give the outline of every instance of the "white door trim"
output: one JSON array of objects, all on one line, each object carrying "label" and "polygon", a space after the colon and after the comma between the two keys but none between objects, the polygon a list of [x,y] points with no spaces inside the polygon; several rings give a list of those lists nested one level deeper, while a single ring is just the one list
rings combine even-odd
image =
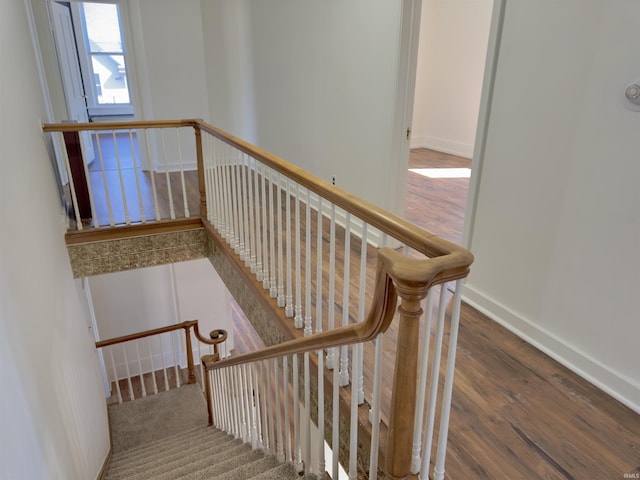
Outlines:
[{"label": "white door trim", "polygon": [[494,0],[488,41],[487,52],[476,134],[468,192],[463,229],[462,246],[471,250],[478,196],[478,190],[481,180],[491,113],[491,109],[495,79],[503,28],[506,0]]}]

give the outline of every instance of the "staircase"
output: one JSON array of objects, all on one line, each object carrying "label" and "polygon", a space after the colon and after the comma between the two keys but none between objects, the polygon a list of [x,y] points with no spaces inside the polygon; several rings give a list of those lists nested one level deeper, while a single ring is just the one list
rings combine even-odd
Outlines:
[{"label": "staircase", "polygon": [[208,479],[227,480],[272,479],[279,480],[298,479],[298,475],[292,465],[280,463],[273,455],[266,455],[260,450],[252,450],[251,446],[216,428],[207,426],[206,403],[198,385],[184,385],[179,388],[141,399],[109,407],[113,452],[104,480],[203,480]]}]

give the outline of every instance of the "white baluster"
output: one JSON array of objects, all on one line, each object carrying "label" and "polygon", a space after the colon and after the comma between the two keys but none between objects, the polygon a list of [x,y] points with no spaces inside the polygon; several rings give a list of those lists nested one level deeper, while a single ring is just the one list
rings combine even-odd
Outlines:
[{"label": "white baluster", "polygon": [[118,401],[118,403],[122,403],[123,399],[122,398],[117,371],[116,368],[113,355],[113,347],[110,347],[109,349],[111,364],[113,372],[114,377],[114,381],[116,389]]},{"label": "white baluster", "polygon": [[321,349],[317,351],[318,359],[318,371],[317,375],[318,381],[318,434],[317,442],[318,466],[317,479],[322,480],[326,477],[325,472],[326,467],[325,454],[325,428],[324,391],[324,359],[323,350]]},{"label": "white baluster", "polygon": [[[328,317],[328,330],[333,330],[335,323],[335,253],[336,243],[335,238],[336,218],[336,207],[332,202],[331,207],[330,232],[329,239],[330,248],[329,257],[329,278]],[[337,369],[336,358],[337,349],[329,348],[327,354],[327,360],[326,365],[328,369]]]},{"label": "white baluster", "polygon": [[146,223],[146,218],[144,208],[143,198],[142,196],[139,177],[138,166],[136,160],[137,156],[136,156],[134,140],[133,133],[132,129],[129,129],[129,140],[131,152],[131,156],[133,167],[134,175],[139,206],[141,223]]},{"label": "white baluster", "polygon": [[[254,188],[255,182],[252,182],[252,171],[254,180],[256,176],[251,167],[251,162],[249,157],[245,155],[247,162],[245,180],[246,184],[245,188],[248,194],[247,204],[249,219],[249,265],[251,273],[256,274],[257,272],[256,264],[257,260],[256,241],[257,237],[255,220],[254,215]],[[261,282],[261,277],[257,279]]]},{"label": "white baluster", "polygon": [[240,157],[242,162],[240,170],[242,181],[242,191],[244,192],[242,196],[242,213],[244,220],[244,254],[245,258],[244,265],[251,268],[251,274],[255,272],[255,268],[251,267],[252,243],[253,239],[251,233],[253,220],[249,219],[250,201],[251,199],[249,191],[249,174],[251,170],[247,161],[247,154],[240,152]]},{"label": "white baluster", "polygon": [[[305,234],[305,305],[304,328],[304,336],[312,334],[313,329],[312,322],[311,292],[312,288],[311,279],[312,272],[311,257],[311,245],[312,241],[311,232],[311,199],[310,190],[307,189],[306,201]],[[318,264],[317,269],[322,270],[322,264]],[[318,246],[321,251],[322,246],[321,242]]]},{"label": "white baluster", "polygon": [[257,437],[256,414],[257,409],[255,401],[255,393],[253,381],[253,370],[252,368],[253,364],[247,364],[245,367],[247,389],[248,395],[247,394],[248,402],[248,421],[249,425],[252,449],[257,449]]},{"label": "white baluster", "polygon": [[422,456],[422,465],[420,471],[420,478],[427,480],[430,466],[430,459],[435,421],[435,410],[437,398],[439,373],[443,339],[446,304],[446,283],[440,286],[440,295],[438,307],[438,315],[436,335],[435,337],[433,363],[431,371],[431,379],[429,389],[429,396],[427,414],[427,423],[425,433],[424,448]]},{"label": "white baluster", "polygon": [[357,480],[357,456],[358,450],[357,446],[358,438],[358,397],[356,389],[358,382],[360,366],[359,351],[358,345],[354,344],[352,347],[352,368],[351,393],[350,426],[349,462],[349,471],[348,475],[350,480]]},{"label": "white baluster", "polygon": [[374,368],[373,398],[370,415],[372,425],[371,432],[370,458],[369,473],[369,480],[377,480],[379,431],[380,419],[380,397],[382,369],[383,339],[383,334],[379,333],[375,340],[375,345]]},{"label": "white baluster", "polygon": [[332,357],[336,363],[336,365],[332,373],[332,386],[333,390],[332,401],[332,442],[331,447],[333,452],[332,459],[332,473],[331,477],[335,479],[339,478],[339,451],[340,453],[339,439],[339,368],[337,367],[340,354],[338,347],[333,347],[330,349],[332,352]]},{"label": "white baluster", "polygon": [[240,385],[242,408],[243,430],[243,441],[246,443],[250,441],[250,415],[248,394],[249,392],[247,387],[246,378],[246,364],[239,365],[239,374],[238,378]]},{"label": "white baluster", "polygon": [[122,349],[124,362],[126,371],[128,388],[129,388],[130,400],[134,400],[135,398],[133,389],[132,385],[131,376],[126,353],[125,345],[123,343],[122,345]]},{"label": "white baluster", "polygon": [[[254,158],[254,187],[256,234],[256,277],[259,282],[262,282],[264,288],[264,280],[269,276],[264,274],[264,269],[267,263],[266,258],[267,253],[266,244],[267,235],[266,234],[266,223],[264,220],[266,212],[266,204],[264,201],[264,183],[262,179],[262,174],[260,169],[261,165]],[[264,266],[263,265],[263,244],[265,247],[264,253],[265,257]],[[261,188],[262,190],[262,198],[261,195]]]},{"label": "white baluster", "polygon": [[457,340],[458,336],[462,289],[464,280],[461,279],[456,281],[455,292],[453,303],[453,308],[450,325],[450,333],[448,349],[448,353],[442,401],[436,458],[434,473],[434,480],[443,480],[445,471],[445,462],[448,433],[455,367]]},{"label": "white baluster", "polygon": [[202,357],[201,350],[201,346],[200,341],[196,340],[197,349],[198,353],[199,365],[200,377],[201,381],[200,382],[202,391],[204,392],[205,390],[205,378],[204,376],[205,372],[203,362],[201,361]]},{"label": "white baluster", "polygon": [[[276,411],[277,433],[277,447],[276,454],[277,458],[280,462],[284,462],[285,459],[283,441],[283,433],[282,420],[280,392],[278,368],[277,358],[272,360],[273,366],[273,373],[276,402]],[[286,387],[283,391],[283,396],[286,391]]]},{"label": "white baluster", "polygon": [[[149,173],[150,175],[152,187],[152,191],[156,221],[160,221],[161,217],[159,209],[159,205],[157,197],[157,190],[155,176],[155,171],[154,167],[153,162],[150,162],[151,169]],[[144,134],[146,150],[149,156],[151,153],[149,138],[149,131],[144,129]],[[99,138],[98,141],[99,144]]]},{"label": "white baluster", "polygon": [[123,203],[123,207],[125,216],[125,224],[130,225],[130,219],[128,207],[126,191],[123,178],[120,157],[118,144],[115,131],[112,131],[113,144],[116,161],[119,180],[121,190],[121,194]]},{"label": "white baluster", "polygon": [[242,226],[240,192],[239,191],[240,186],[238,181],[239,175],[239,168],[236,161],[237,152],[230,148],[231,159],[232,163],[232,173],[231,177],[232,189],[232,209],[234,216],[234,240],[233,247],[235,252],[242,257],[241,253],[243,246]]},{"label": "white baluster", "polygon": [[[180,388],[180,368],[178,365],[178,350],[176,347],[176,337],[175,333],[171,335],[171,350],[173,350],[173,369],[175,373],[176,377],[176,388]],[[181,343],[178,341],[178,345]]]},{"label": "white baluster", "polygon": [[169,390],[168,376],[167,371],[165,359],[164,345],[161,336],[158,336],[159,340],[161,351],[162,364],[164,381],[165,391]]},{"label": "white baluster", "polygon": [[283,400],[284,404],[285,436],[285,456],[287,462],[293,463],[293,458],[291,449],[292,445],[291,436],[291,422],[289,414],[289,396],[288,391],[289,381],[288,356],[283,356],[283,382],[285,394]]},{"label": "white baluster", "polygon": [[168,164],[167,154],[166,149],[165,136],[164,129],[160,129],[162,150],[162,155],[165,172],[165,178],[166,180],[168,197],[170,213],[170,218],[175,220],[175,210],[173,200],[173,194],[171,186],[170,174]]},{"label": "white baluster", "polygon": [[301,284],[301,248],[300,203],[300,193],[299,184],[296,182],[295,201],[295,281],[295,311],[294,324],[296,328],[301,329],[304,325],[304,321],[302,311]]},{"label": "white baluster", "polygon": [[266,380],[264,375],[263,362],[259,362],[258,367],[260,372],[261,386],[261,403],[262,425],[262,437],[263,447],[266,452],[270,452],[270,443],[268,423],[267,403],[267,399],[268,393]]},{"label": "white baluster", "polygon": [[181,184],[182,186],[183,199],[184,217],[189,219],[190,215],[189,209],[186,186],[185,182],[183,162],[181,142],[180,137],[179,130],[177,127],[175,130],[176,134],[177,148],[179,164]]},{"label": "white baluster", "polygon": [[412,452],[412,461],[411,470],[412,474],[416,475],[420,472],[421,441],[423,430],[423,425],[427,380],[430,342],[431,333],[433,300],[433,293],[434,289],[430,289],[427,296],[425,311],[425,323],[422,341],[422,351],[420,356],[419,379],[414,426],[414,432]]},{"label": "white baluster", "polygon": [[261,405],[260,400],[261,396],[260,389],[260,385],[257,368],[255,363],[252,363],[251,366],[254,394],[254,426],[256,437],[256,446],[253,448],[262,449],[263,447],[262,439],[261,410]]},{"label": "white baluster", "polygon": [[[346,212],[345,221],[344,256],[343,290],[342,305],[342,326],[347,326],[349,323],[349,312],[350,298],[349,294],[350,278],[350,257],[351,217],[350,212]],[[349,369],[348,346],[342,346],[340,358],[340,386],[345,386],[349,384]]]},{"label": "white baluster", "polygon": [[[271,213],[273,210],[273,200],[267,200],[267,193],[269,193],[269,197],[271,197],[271,193],[267,192],[269,171],[268,167],[261,165],[262,168],[260,182],[260,198],[262,199],[260,207],[262,215],[262,223],[263,227],[262,240],[262,288],[268,290],[270,286],[269,281],[269,258],[274,253],[269,251],[269,239],[273,226],[272,224],[270,228],[266,218],[271,218]],[[267,209],[269,213],[267,217]]]},{"label": "white baluster", "polygon": [[[367,261],[368,235],[368,224],[363,222],[361,241],[360,272],[360,278],[359,283],[360,287],[359,296],[359,302],[358,321],[361,322],[365,321],[365,301]],[[357,390],[358,403],[360,404],[364,403],[364,385],[363,350],[363,344],[358,344],[360,364],[359,369],[360,374],[357,378]]]},{"label": "white baluster", "polygon": [[241,158],[241,152],[234,150],[235,156],[236,189],[238,214],[238,224],[239,228],[238,235],[239,236],[238,253],[243,262],[246,258],[245,226],[245,221],[243,208],[245,193],[243,190],[242,176],[243,172],[243,166],[239,163]]},{"label": "white baluster", "polygon": [[228,433],[232,433],[232,423],[230,403],[230,396],[229,385],[227,379],[227,369],[220,369],[219,372],[219,380],[222,393],[222,397],[224,414],[224,430]]},{"label": "white baluster", "polygon": [[304,405],[306,411],[304,417],[301,417],[301,432],[303,435],[301,443],[302,449],[302,456],[308,474],[311,463],[311,445],[310,441],[311,429],[311,413],[310,390],[310,356],[309,352],[304,352],[303,356],[304,382]]},{"label": "white baluster", "polygon": [[158,389],[157,382],[155,374],[155,369],[151,345],[151,337],[147,338],[147,343],[150,362],[151,373],[153,385],[153,388],[154,394],[158,394]]},{"label": "white baluster", "polygon": [[219,148],[221,152],[222,170],[223,196],[224,198],[224,206],[223,208],[225,219],[223,231],[223,235],[228,244],[233,247],[235,234],[234,227],[234,218],[235,214],[232,202],[231,179],[231,168],[232,168],[228,159],[228,149],[226,145],[220,143]]},{"label": "white baluster", "polygon": [[[111,200],[109,190],[104,164],[104,159],[101,146],[101,141],[98,132],[95,133],[96,138],[96,142],[98,151],[98,156],[100,163],[103,184],[107,206],[109,221],[110,226],[114,226],[113,212],[111,204]],[[69,176],[70,182],[72,182],[72,176]],[[66,149],[65,154],[66,156]]]},{"label": "white baluster", "polygon": [[303,468],[301,453],[300,417],[299,398],[299,378],[298,355],[294,353],[293,358],[292,372],[293,376],[293,406],[294,428],[294,467],[298,473],[302,472]]},{"label": "white baluster", "polygon": [[146,389],[144,380],[143,373],[141,358],[139,348],[139,342],[135,341],[136,350],[138,367],[139,369],[139,377],[141,386],[142,396],[142,397],[146,397]]},{"label": "white baluster", "polygon": [[277,442],[275,434],[275,417],[274,413],[275,407],[274,403],[273,384],[269,367],[267,359],[262,367],[264,367],[267,380],[267,388],[268,394],[267,398],[268,408],[269,435],[270,441],[270,447],[271,453],[276,454],[277,450]]},{"label": "white baluster", "polygon": [[278,248],[277,246],[278,254],[278,270],[277,279],[278,283],[277,298],[277,304],[280,308],[285,307],[284,284],[284,273],[283,256],[282,235],[283,231],[282,224],[282,188],[279,179],[279,175],[277,172],[273,172],[275,177],[277,202],[277,226]]},{"label": "white baluster", "polygon": [[[271,244],[271,253],[269,256],[270,261],[269,270],[271,273],[271,277],[269,280],[269,295],[273,298],[278,298],[278,306],[281,306],[282,301],[280,299],[278,284],[282,281],[282,272],[279,267],[276,273],[276,245],[273,236],[278,235],[278,265],[281,266],[282,252],[282,197],[280,189],[280,184],[278,172],[271,171],[271,182],[269,185],[269,211],[271,214],[271,222],[269,230],[269,240]],[[278,230],[275,229],[275,224],[274,215],[278,215]],[[277,211],[274,210],[273,197],[276,194],[276,199]],[[274,185],[276,186],[274,194]],[[273,180],[275,177],[275,183]]]},{"label": "white baluster", "polygon": [[293,274],[292,265],[292,257],[291,246],[293,242],[291,232],[291,217],[290,206],[291,200],[290,183],[289,179],[285,177],[286,181],[285,200],[285,210],[286,238],[285,246],[286,248],[286,298],[285,315],[288,317],[294,317],[294,312],[292,278]]}]

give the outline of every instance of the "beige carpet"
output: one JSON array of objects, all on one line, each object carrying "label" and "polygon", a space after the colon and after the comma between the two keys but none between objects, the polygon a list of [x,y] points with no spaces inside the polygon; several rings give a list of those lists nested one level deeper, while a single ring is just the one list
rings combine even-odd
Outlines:
[{"label": "beige carpet", "polygon": [[207,414],[205,398],[198,384],[182,386],[178,389],[173,389],[130,402],[109,406],[109,418],[112,436],[112,449],[113,453],[125,450],[184,431],[207,425]]},{"label": "beige carpet", "polygon": [[[301,479],[291,464],[281,464],[274,456],[266,454],[261,450],[251,450],[250,446],[218,429],[208,426],[205,399],[198,385],[188,385],[141,399],[109,407],[109,413],[112,436],[112,456],[106,473],[105,480],[290,480]],[[308,475],[312,480],[316,476]]]}]

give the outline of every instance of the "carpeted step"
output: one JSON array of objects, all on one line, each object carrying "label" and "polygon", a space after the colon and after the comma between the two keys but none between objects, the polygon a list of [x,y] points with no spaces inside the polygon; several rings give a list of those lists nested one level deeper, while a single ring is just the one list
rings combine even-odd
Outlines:
[{"label": "carpeted step", "polygon": [[266,455],[260,450],[251,450],[250,446],[218,429],[206,425],[206,406],[202,394],[196,386],[187,386],[167,394],[161,394],[110,408],[110,418],[113,447],[113,454],[104,480],[232,480],[300,480],[292,465],[280,463],[273,455]]},{"label": "carpeted step", "polygon": [[[131,458],[125,463],[120,463],[109,469],[109,475],[106,479],[113,480],[122,479],[133,480],[138,475],[150,471],[155,471],[155,478],[163,473],[187,464],[197,464],[206,458],[209,463],[225,460],[232,456],[240,455],[250,451],[250,446],[242,444],[241,440],[236,440],[231,436],[225,435],[224,437],[216,436],[209,440],[206,436],[195,439],[185,438],[179,443],[171,442],[172,449],[165,448],[158,454],[150,451],[145,455],[137,458]],[[139,478],[147,478],[143,475]]]},{"label": "carpeted step", "polygon": [[167,451],[174,451],[174,445],[181,445],[185,442],[198,442],[201,438],[211,442],[216,441],[223,442],[228,440],[233,437],[217,429],[201,426],[199,428],[177,433],[158,440],[146,443],[126,451],[118,452],[114,452],[113,457],[112,464],[121,462],[125,462],[129,459],[138,459],[151,453],[158,454]]},{"label": "carpeted step", "polygon": [[219,475],[214,465],[188,475],[183,476],[180,480],[209,480],[213,478],[217,480],[248,480],[255,476],[273,468],[280,464],[274,456],[264,456],[262,454],[260,458],[250,463],[242,464],[236,461],[236,467],[226,472]]}]

